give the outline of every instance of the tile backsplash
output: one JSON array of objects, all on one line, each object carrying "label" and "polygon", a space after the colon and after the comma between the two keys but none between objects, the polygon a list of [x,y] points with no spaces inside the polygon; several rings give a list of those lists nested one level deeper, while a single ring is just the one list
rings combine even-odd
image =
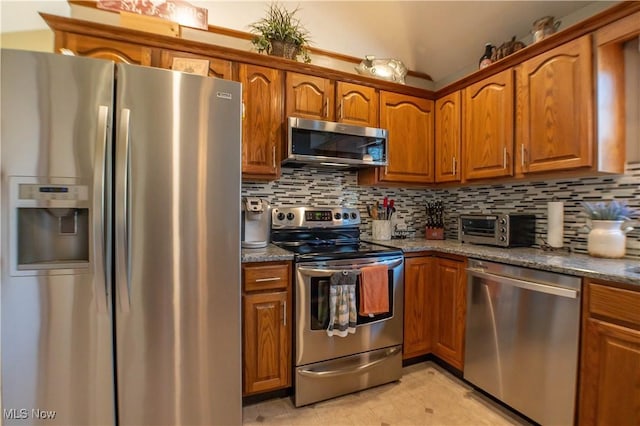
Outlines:
[{"label": "tile backsplash", "polygon": [[[371,238],[371,226],[366,207],[382,200],[386,196],[395,200],[396,212],[391,222],[399,229],[409,231],[411,236],[423,236],[426,219],[425,205],[428,200],[442,199],[445,211],[445,230],[447,239],[457,239],[459,214],[485,212],[525,212],[536,214],[536,245],[541,246],[546,238],[547,222],[547,202],[555,200],[564,202],[564,246],[575,252],[586,253],[588,228],[580,201],[618,200],[626,202],[640,213],[640,163],[628,163],[624,174],[593,177],[531,181],[492,185],[476,185],[457,188],[433,189],[382,188],[357,186],[357,172],[307,167],[303,168],[283,168],[281,178],[273,182],[245,182],[242,186],[242,196],[252,196],[267,199],[274,207],[297,205],[330,206],[341,205],[358,208],[362,216],[361,234],[363,238]],[[636,217],[636,229],[627,234],[627,257],[640,259],[640,217]]]}]

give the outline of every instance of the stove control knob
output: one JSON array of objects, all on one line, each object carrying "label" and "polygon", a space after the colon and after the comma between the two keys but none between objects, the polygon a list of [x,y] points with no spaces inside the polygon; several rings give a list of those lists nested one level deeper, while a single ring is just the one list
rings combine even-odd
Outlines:
[{"label": "stove control knob", "polygon": [[499,222],[501,223],[499,224],[506,224],[506,220],[505,218],[501,218]]},{"label": "stove control knob", "polygon": [[506,228],[505,227],[501,227],[500,231],[503,233],[506,233]]},{"label": "stove control knob", "polygon": [[291,219],[292,221],[295,217],[294,213],[291,212],[286,215],[287,219],[291,221]]},{"label": "stove control knob", "polygon": [[506,241],[506,237],[505,236],[501,236],[500,239],[500,241],[504,241],[502,242]]},{"label": "stove control knob", "polygon": [[334,216],[335,220],[340,220],[342,217],[341,213],[335,213]]},{"label": "stove control knob", "polygon": [[277,219],[281,221],[285,219],[285,214],[281,212],[280,211],[277,215]]},{"label": "stove control knob", "polygon": [[351,214],[351,219],[355,220],[356,218],[357,220],[357,213],[353,212]]}]

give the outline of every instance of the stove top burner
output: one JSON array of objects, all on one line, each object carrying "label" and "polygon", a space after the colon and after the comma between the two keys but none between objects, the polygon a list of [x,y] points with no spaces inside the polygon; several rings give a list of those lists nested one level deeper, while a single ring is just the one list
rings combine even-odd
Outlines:
[{"label": "stove top burner", "polygon": [[[297,261],[311,260],[315,261],[326,260],[402,255],[401,250],[380,245],[366,242],[360,240],[359,217],[357,210],[338,207],[323,208],[294,207],[296,208],[277,208],[273,210],[272,234],[271,239],[275,245],[295,253]],[[342,212],[340,218],[336,219],[338,212]],[[286,219],[291,214],[292,219]],[[302,218],[296,223],[297,218]],[[351,219],[352,215],[357,219]]]}]

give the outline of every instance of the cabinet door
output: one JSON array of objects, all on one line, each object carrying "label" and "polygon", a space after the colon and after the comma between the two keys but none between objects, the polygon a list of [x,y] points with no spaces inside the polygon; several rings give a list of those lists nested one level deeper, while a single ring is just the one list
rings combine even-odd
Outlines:
[{"label": "cabinet door", "polygon": [[464,262],[448,259],[438,258],[435,264],[435,295],[436,299],[435,308],[434,335],[434,354],[458,369],[463,371],[465,318],[466,312],[466,279]]},{"label": "cabinet door", "polygon": [[337,82],[336,87],[337,117],[336,121],[346,123],[372,127],[378,127],[378,94],[374,88],[343,82]]},{"label": "cabinet door", "polygon": [[587,319],[584,336],[583,334],[581,377],[580,383],[579,420],[576,424],[585,425],[640,425],[640,331],[593,319]]},{"label": "cabinet door", "polygon": [[403,360],[431,352],[433,321],[434,293],[433,267],[434,257],[417,257],[415,258],[407,258],[405,262],[404,322]]},{"label": "cabinet door", "polygon": [[549,171],[593,166],[594,148],[593,79],[591,45],[591,37],[587,35],[539,55],[522,63],[517,69],[517,103],[516,126],[518,138],[516,148],[516,166],[522,173]]},{"label": "cabinet door", "polygon": [[460,90],[437,100],[435,104],[435,182],[449,182],[460,181],[461,143],[461,99]]},{"label": "cabinet door", "polygon": [[288,72],[286,76],[286,95],[285,99],[286,111],[286,117],[292,116],[330,121],[334,121],[335,90],[333,81],[328,79],[298,73]]},{"label": "cabinet door", "polygon": [[152,55],[155,49],[141,45],[76,34],[72,33],[56,33],[56,50],[58,53],[62,47],[70,50],[77,55],[101,59],[110,60],[123,63],[149,66],[152,65]]},{"label": "cabinet door", "polygon": [[239,64],[239,80],[243,85],[243,104],[244,110],[242,130],[243,137],[242,152],[242,166],[243,178],[269,180],[274,180],[279,177],[280,169],[280,154],[282,139],[283,107],[282,97],[283,83],[280,71],[264,67],[246,64]]},{"label": "cabinet door", "polygon": [[433,160],[434,156],[433,129],[434,120],[433,101],[431,100],[382,91],[380,95],[380,126],[389,130],[388,153],[388,165],[381,171],[380,180],[388,182],[413,183],[431,183],[434,179],[434,167]]},{"label": "cabinet door", "polygon": [[464,106],[462,115],[464,126],[463,138],[464,168],[464,179],[478,179],[509,176],[513,175],[513,136],[514,132],[513,113],[513,71],[509,69],[469,86],[464,89]]},{"label": "cabinet door", "polygon": [[288,292],[269,292],[267,293],[248,293],[243,296],[243,318],[244,328],[243,367],[244,373],[243,394],[246,395],[286,387],[290,385],[290,316],[287,306]]},{"label": "cabinet door", "polygon": [[228,80],[232,80],[233,78],[231,61],[183,52],[167,50],[162,50],[160,57],[160,63],[159,65],[161,68],[172,69],[173,61],[177,58],[207,60],[208,76],[211,77],[215,77]]}]

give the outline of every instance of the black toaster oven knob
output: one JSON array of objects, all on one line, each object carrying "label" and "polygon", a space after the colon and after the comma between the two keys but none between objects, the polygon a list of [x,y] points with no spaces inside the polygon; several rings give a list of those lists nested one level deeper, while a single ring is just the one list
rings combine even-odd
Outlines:
[{"label": "black toaster oven knob", "polygon": [[500,229],[501,233],[506,233],[506,229],[505,227],[501,227]]},{"label": "black toaster oven knob", "polygon": [[500,224],[504,224],[502,225],[506,224],[506,220],[505,218],[501,218],[500,220]]},{"label": "black toaster oven knob", "polygon": [[500,236],[500,241],[504,241],[502,242],[506,241],[506,237],[504,236]]}]

